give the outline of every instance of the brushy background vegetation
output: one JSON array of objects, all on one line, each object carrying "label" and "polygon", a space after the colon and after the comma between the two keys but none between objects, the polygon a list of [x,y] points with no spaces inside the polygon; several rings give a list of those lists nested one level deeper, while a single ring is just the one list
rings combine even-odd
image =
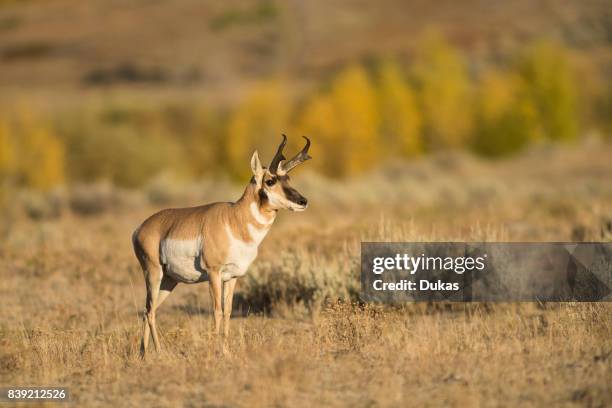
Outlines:
[{"label": "brushy background vegetation", "polygon": [[[390,159],[410,159],[442,150],[462,149],[493,158],[514,154],[535,143],[573,142],[586,137],[609,138],[611,113],[610,50],[605,34],[612,24],[598,1],[532,10],[534,24],[523,26],[511,19],[524,5],[490,7],[469,2],[463,11],[452,5],[445,6],[454,18],[474,19],[483,33],[470,25],[450,24],[442,13],[409,1],[403,5],[384,0],[375,13],[371,6],[347,11],[341,5],[313,2],[302,6],[281,2],[230,2],[223,7],[184,0],[173,6],[138,2],[132,8],[97,5],[110,13],[97,23],[119,32],[112,47],[107,30],[91,33],[87,27],[94,6],[73,5],[76,24],[68,24],[57,34],[51,14],[61,21],[72,16],[59,13],[69,1],[4,3],[0,9],[0,55],[4,74],[0,114],[0,180],[3,190],[23,187],[46,191],[58,186],[105,181],[123,187],[141,187],[162,174],[187,181],[222,174],[241,181],[248,175],[247,159],[255,148],[270,153],[282,132],[290,134],[295,149],[303,133],[314,138],[312,167],[326,176],[337,178],[363,173]],[[141,49],[148,47],[152,28],[133,13],[154,17],[180,15],[185,20],[183,29],[176,27],[157,39],[155,58]],[[384,20],[396,32],[385,36],[374,29]],[[323,31],[340,25],[345,31],[321,38]],[[403,15],[410,27],[396,26],[394,14]],[[216,58],[232,61],[222,68],[215,65]],[[352,24],[342,22],[343,12],[353,16]],[[120,26],[121,17],[130,20],[135,27]],[[350,48],[345,37],[354,34],[351,44],[363,42]],[[417,14],[430,19],[418,22],[412,20]],[[332,41],[338,41],[338,49],[328,49]],[[365,41],[373,35],[382,43]],[[506,31],[494,26],[506,22]]]},{"label": "brushy background vegetation", "polygon": [[561,44],[544,40],[534,41],[519,47],[509,60],[469,73],[470,60],[437,32],[427,33],[409,61],[403,62],[391,57],[347,64],[309,90],[295,96],[290,79],[269,79],[257,84],[235,105],[223,108],[196,104],[166,105],[150,107],[124,103],[91,107],[86,106],[47,118],[22,107],[0,118],[0,172],[5,185],[48,189],[61,184],[107,180],[121,186],[139,187],[165,171],[187,179],[226,173],[243,180],[249,172],[244,160],[256,149],[271,150],[281,131],[293,135],[294,144],[300,134],[310,135],[315,141],[312,152],[317,159],[312,165],[324,175],[338,178],[372,169],[377,164],[393,158],[409,159],[440,150],[466,149],[487,157],[498,157],[518,152],[530,144],[553,141],[574,142],[592,131],[603,135],[610,113],[595,108],[610,96],[604,87],[594,94],[583,88],[569,50]]},{"label": "brushy background vegetation", "polygon": [[[0,385],[67,385],[78,406],[435,406],[566,405],[608,406],[612,404],[612,312],[609,304],[408,304],[400,308],[359,303],[359,243],[364,240],[413,241],[610,241],[612,237],[612,83],[612,21],[608,1],[555,2],[524,0],[497,2],[441,0],[436,2],[386,0],[346,2],[334,0],[285,1],[117,0],[0,0],[0,365]],[[310,199],[307,212],[280,214],[248,274],[238,284],[227,355],[211,332],[207,285],[180,285],[157,313],[164,351],[144,362],[137,358],[145,291],[141,271],[132,253],[130,234],[151,213],[165,207],[194,205],[239,197],[249,176],[249,158],[255,148],[269,161],[283,131],[291,136],[289,150],[299,149],[302,133],[311,137],[313,159],[292,174],[295,186]]]}]

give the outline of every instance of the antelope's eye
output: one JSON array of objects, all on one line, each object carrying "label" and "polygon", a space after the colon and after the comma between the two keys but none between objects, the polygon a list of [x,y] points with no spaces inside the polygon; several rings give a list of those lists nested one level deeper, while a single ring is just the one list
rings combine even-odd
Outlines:
[{"label": "antelope's eye", "polygon": [[274,178],[270,179],[269,178],[266,182],[266,185],[271,187],[272,186],[276,183],[276,179]]}]

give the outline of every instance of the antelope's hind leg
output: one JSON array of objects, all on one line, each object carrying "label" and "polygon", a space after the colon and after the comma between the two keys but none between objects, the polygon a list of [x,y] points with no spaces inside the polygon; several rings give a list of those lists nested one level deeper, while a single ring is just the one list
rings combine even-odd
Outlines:
[{"label": "antelope's hind leg", "polygon": [[174,289],[177,286],[178,282],[174,279],[166,275],[164,275],[161,282],[160,286],[160,290],[156,307],[159,308],[166,299]]},{"label": "antelope's hind leg", "polygon": [[144,273],[147,293],[145,309],[145,313],[143,319],[144,326],[141,347],[141,356],[144,358],[148,349],[149,337],[153,337],[153,340],[156,351],[160,352],[161,346],[156,327],[156,310],[170,294],[177,284],[176,280],[164,274],[161,265],[151,261],[145,260]]},{"label": "antelope's hind leg", "polygon": [[151,332],[156,350],[158,353],[161,349],[161,345],[159,340],[157,331],[156,326],[156,311],[177,285],[177,281],[168,276],[163,275],[157,291],[157,296],[152,303],[151,307],[151,311],[148,315],[148,319]]}]

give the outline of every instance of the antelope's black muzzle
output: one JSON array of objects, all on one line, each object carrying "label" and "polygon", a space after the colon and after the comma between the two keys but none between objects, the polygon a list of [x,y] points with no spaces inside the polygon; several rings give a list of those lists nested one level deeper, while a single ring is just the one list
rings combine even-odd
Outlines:
[{"label": "antelope's black muzzle", "polygon": [[288,200],[301,206],[306,206],[308,202],[309,201],[296,190],[292,188],[288,187],[283,187],[283,190],[285,195]]}]

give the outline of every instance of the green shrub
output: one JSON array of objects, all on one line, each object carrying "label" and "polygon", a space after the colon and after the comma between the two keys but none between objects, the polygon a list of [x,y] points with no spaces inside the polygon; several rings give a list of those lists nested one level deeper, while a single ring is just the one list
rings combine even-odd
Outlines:
[{"label": "green shrub", "polygon": [[110,181],[119,186],[134,187],[144,184],[157,174],[169,168],[181,169],[184,163],[179,153],[180,149],[175,139],[154,128],[139,127],[131,123],[106,124],[93,112],[82,112],[78,115],[66,117],[61,125],[64,142],[67,149],[68,161],[68,172],[72,182],[94,182],[104,180]]},{"label": "green shrub", "polygon": [[242,296],[247,303],[257,311],[270,311],[280,304],[294,306],[302,306],[309,310],[319,307],[327,300],[344,299],[358,300],[358,296],[360,288],[358,260],[346,254],[339,254],[330,259],[322,259],[309,253],[290,250],[280,254],[278,261],[272,263],[259,262],[253,266],[241,287]]}]

